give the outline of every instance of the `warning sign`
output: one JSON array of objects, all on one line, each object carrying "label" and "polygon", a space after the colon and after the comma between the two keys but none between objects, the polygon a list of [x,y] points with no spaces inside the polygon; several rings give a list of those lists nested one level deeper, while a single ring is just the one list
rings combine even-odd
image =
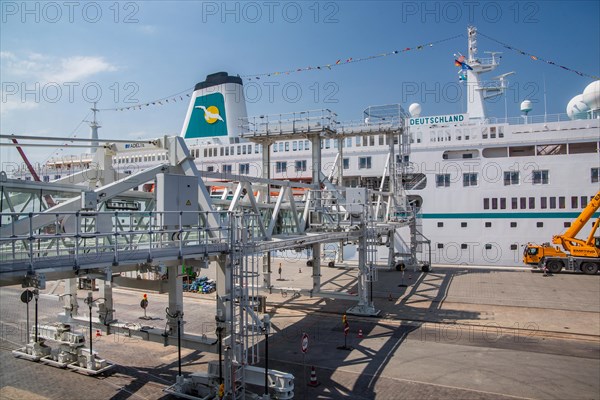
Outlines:
[{"label": "warning sign", "polygon": [[188,200],[187,199],[186,206],[191,206],[191,202],[192,201]]}]

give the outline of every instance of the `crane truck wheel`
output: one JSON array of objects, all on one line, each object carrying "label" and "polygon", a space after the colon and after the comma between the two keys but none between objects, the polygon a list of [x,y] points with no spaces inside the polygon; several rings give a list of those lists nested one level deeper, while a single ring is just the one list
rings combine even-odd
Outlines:
[{"label": "crane truck wheel", "polygon": [[550,272],[554,274],[554,273],[558,273],[562,270],[563,266],[563,264],[561,261],[557,260],[552,260],[548,262],[547,267]]},{"label": "crane truck wheel", "polygon": [[598,264],[596,264],[591,262],[587,262],[582,264],[581,269],[585,274],[588,274],[592,275],[597,273],[598,271]]}]

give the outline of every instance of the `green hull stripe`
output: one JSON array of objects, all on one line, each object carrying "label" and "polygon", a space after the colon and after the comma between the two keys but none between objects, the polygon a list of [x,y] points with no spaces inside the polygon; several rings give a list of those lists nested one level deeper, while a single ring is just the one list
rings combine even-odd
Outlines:
[{"label": "green hull stripe", "polygon": [[[499,213],[428,213],[422,214],[422,219],[491,219],[524,218],[552,218],[573,219],[577,218],[580,214],[579,212],[509,212]],[[595,213],[594,218],[600,217],[600,213]]]}]

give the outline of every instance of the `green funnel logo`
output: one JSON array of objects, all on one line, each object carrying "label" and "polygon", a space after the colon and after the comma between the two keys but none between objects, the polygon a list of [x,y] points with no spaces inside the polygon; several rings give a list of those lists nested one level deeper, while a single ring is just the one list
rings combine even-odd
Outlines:
[{"label": "green funnel logo", "polygon": [[221,93],[215,93],[195,98],[194,106],[184,138],[188,138],[213,137],[218,136],[227,136],[227,128],[225,111],[224,98]]}]

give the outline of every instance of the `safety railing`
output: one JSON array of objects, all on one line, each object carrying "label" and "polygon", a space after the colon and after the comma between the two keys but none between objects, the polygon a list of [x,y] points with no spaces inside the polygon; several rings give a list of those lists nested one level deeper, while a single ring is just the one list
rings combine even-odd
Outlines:
[{"label": "safety railing", "polygon": [[307,111],[282,114],[264,115],[250,117],[242,119],[242,131],[249,132],[242,136],[263,136],[289,134],[312,132],[319,132],[325,130],[334,130],[336,127],[336,119],[337,115],[332,111],[328,109],[312,110]]},{"label": "safety railing", "polygon": [[[229,212],[186,212],[180,211],[166,212],[116,211],[114,212],[69,212],[52,214],[52,221],[42,226],[34,226],[35,217],[43,213],[28,213],[29,228],[23,234],[17,234],[12,223],[11,235],[0,238],[0,271],[9,270],[12,265],[25,263],[32,269],[47,265],[49,260],[66,257],[75,268],[109,258],[113,265],[118,265],[121,261],[132,260],[152,260],[157,252],[168,249],[179,258],[191,251],[198,251],[199,246],[210,252],[215,245],[227,245],[229,221]],[[2,213],[3,219],[15,221],[22,219],[22,213]],[[208,225],[210,214],[214,214],[218,222],[217,227]],[[165,225],[166,220],[173,225]]]}]

